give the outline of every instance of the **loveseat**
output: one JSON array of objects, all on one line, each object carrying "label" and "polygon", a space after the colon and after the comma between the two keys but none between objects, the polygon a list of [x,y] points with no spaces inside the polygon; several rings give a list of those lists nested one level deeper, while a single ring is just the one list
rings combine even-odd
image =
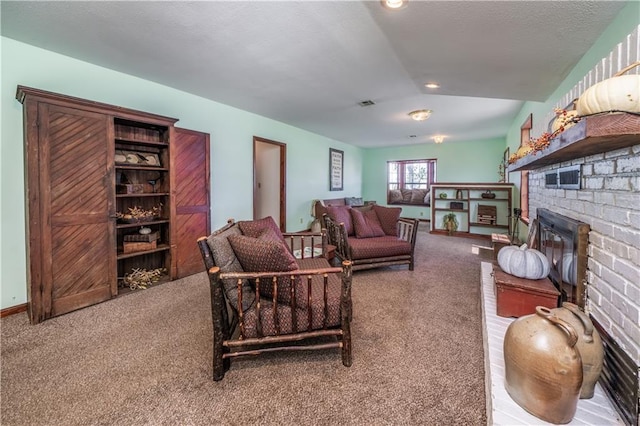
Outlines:
[{"label": "loveseat", "polygon": [[360,270],[395,265],[408,265],[409,270],[414,270],[414,254],[418,225],[418,219],[400,218],[402,208],[381,206],[376,204],[361,206],[325,206],[322,217],[326,228],[330,244],[336,247],[335,254],[340,261],[347,260],[351,262],[353,270]]},{"label": "loveseat", "polygon": [[347,260],[338,267],[331,267],[326,258],[328,246],[326,232],[282,234],[272,217],[257,220],[236,222],[231,219],[227,225],[209,235],[197,240],[209,278],[213,327],[213,380],[222,380],[234,356],[253,355],[280,350],[322,349],[340,348],[343,365],[350,366],[352,362],[350,322],[352,317],[351,288],[351,265]]}]

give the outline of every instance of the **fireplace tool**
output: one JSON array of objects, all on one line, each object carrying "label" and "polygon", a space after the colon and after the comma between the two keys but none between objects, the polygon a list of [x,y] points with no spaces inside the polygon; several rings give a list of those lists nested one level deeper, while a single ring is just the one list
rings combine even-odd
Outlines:
[{"label": "fireplace tool", "polygon": [[510,240],[511,244],[519,244],[519,223],[521,216],[522,212],[522,208],[513,208],[513,214],[514,215],[510,216],[511,221]]}]

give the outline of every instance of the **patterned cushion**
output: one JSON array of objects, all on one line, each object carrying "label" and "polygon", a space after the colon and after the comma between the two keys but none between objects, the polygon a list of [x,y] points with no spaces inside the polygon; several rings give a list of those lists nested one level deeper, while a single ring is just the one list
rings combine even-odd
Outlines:
[{"label": "patterned cushion", "polygon": [[218,231],[213,233],[207,238],[207,242],[211,250],[215,264],[220,268],[221,272],[242,272],[243,270],[241,265],[228,241],[228,237],[234,235],[241,235],[241,232],[238,226],[233,226],[221,232]]},{"label": "patterned cushion", "polygon": [[[251,237],[244,235],[234,235],[229,237],[229,241],[244,270],[248,272],[285,272],[299,269],[294,257],[282,242],[265,239]],[[291,300],[291,277],[281,277],[278,281],[278,293],[277,300],[282,303],[290,304]],[[260,281],[259,286],[259,292],[262,297],[273,298],[273,285],[271,280],[267,278]],[[306,303],[306,290],[303,286],[299,286],[300,280],[296,278],[296,304],[303,307]],[[258,285],[254,279],[253,284]]]},{"label": "patterned cushion", "polygon": [[352,253],[352,258],[355,260],[405,255],[411,255],[411,245],[408,241],[400,240],[394,236],[382,236],[384,237],[357,239],[359,238],[351,239],[349,241]]},{"label": "patterned cushion", "polygon": [[425,198],[427,194],[427,190],[423,189],[414,189],[412,193],[411,200],[409,201],[413,204],[424,204],[425,202]]},{"label": "patterned cushion", "polygon": [[269,216],[258,220],[246,221],[239,221],[238,225],[243,234],[250,237],[259,238],[262,234],[267,233],[278,236],[278,238],[284,243],[284,239],[280,230],[273,217]]},{"label": "patterned cushion", "polygon": [[[311,304],[296,308],[296,323],[297,327],[294,331],[293,318],[291,306],[278,303],[276,316],[274,321],[274,309],[272,300],[262,300],[260,306],[260,317],[263,336],[282,334],[288,334],[298,331],[303,331],[309,329],[308,311],[307,306],[312,310],[311,329],[318,330],[324,328],[324,292],[323,277],[315,274],[312,278],[312,300]],[[327,301],[327,327],[335,327],[341,325],[340,307],[341,283],[340,274],[329,274],[328,278]],[[257,311],[256,306],[244,315],[244,322],[245,338],[258,337],[257,326]],[[306,288],[306,277],[303,284]]]},{"label": "patterned cushion", "polygon": [[352,208],[351,213],[355,234],[357,238],[367,238],[384,236],[385,232],[382,228],[375,210],[360,211]]},{"label": "patterned cushion", "polygon": [[360,206],[364,205],[363,198],[361,197],[345,197],[345,205],[350,206]]},{"label": "patterned cushion", "polygon": [[352,222],[352,218],[350,213],[351,207],[349,206],[334,206],[332,207],[328,207],[326,208],[328,216],[337,223],[344,223],[347,234],[350,236],[354,235],[354,230]]},{"label": "patterned cushion", "polygon": [[386,235],[397,236],[397,223],[399,219],[401,214],[402,208],[398,207],[389,207],[374,205],[373,208],[379,220],[383,230]]},{"label": "patterned cushion", "polygon": [[[241,232],[237,225],[225,229],[216,231],[207,238],[207,243],[210,247],[215,264],[220,268],[221,272],[243,272],[243,269],[232,248],[228,241],[228,237],[234,235],[241,235]],[[234,309],[238,310],[238,284],[236,280],[227,279],[223,281],[225,294],[229,302]],[[240,290],[242,293],[242,307],[243,311],[247,311],[253,304],[255,300],[255,293],[247,280],[243,280],[240,286]]]},{"label": "patterned cushion", "polygon": [[399,190],[390,190],[388,194],[388,202],[391,204],[398,203],[402,203],[403,201],[403,196],[401,191]]}]

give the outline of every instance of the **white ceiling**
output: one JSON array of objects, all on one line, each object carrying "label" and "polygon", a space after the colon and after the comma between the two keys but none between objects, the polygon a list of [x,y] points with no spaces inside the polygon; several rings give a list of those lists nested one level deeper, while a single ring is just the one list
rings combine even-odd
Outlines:
[{"label": "white ceiling", "polygon": [[[363,147],[397,146],[429,142],[433,134],[445,134],[448,142],[503,137],[525,100],[544,102],[625,5],[623,1],[425,1],[411,0],[404,10],[386,11],[378,1],[294,1],[282,2],[260,1],[184,1],[1,2],[2,35],[13,39],[194,94],[267,117],[344,142]],[[408,111],[425,108],[435,111],[429,120],[416,123],[407,116]],[[425,89],[424,83],[435,80],[442,85],[438,90]],[[375,106],[360,107],[358,101],[374,100]]]}]

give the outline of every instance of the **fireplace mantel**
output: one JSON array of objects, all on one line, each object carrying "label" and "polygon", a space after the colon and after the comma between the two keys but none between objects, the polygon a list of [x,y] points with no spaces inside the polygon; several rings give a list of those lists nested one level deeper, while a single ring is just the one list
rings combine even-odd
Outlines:
[{"label": "fireplace mantel", "polygon": [[532,170],[582,157],[598,154],[635,145],[640,143],[640,115],[628,113],[608,113],[584,117],[572,127],[566,130],[550,141],[550,145],[544,150],[535,154],[530,154],[509,165],[508,172],[527,170]]}]

